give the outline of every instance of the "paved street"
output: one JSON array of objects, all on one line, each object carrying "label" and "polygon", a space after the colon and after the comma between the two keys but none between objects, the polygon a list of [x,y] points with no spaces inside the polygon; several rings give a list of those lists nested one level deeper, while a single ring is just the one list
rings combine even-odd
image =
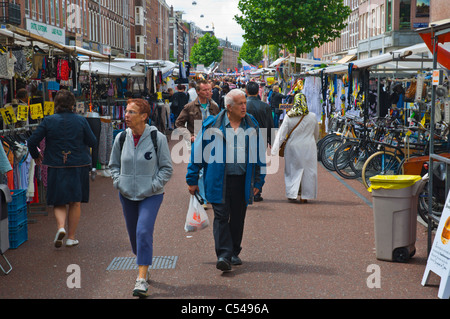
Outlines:
[{"label": "paved street", "polygon": [[[211,226],[197,233],[185,233],[183,228],[189,197],[185,183],[186,163],[174,165],[174,175],[166,187],[165,197],[156,222],[154,246],[154,255],[159,261],[169,261],[151,270],[150,299],[324,299],[437,299],[440,278],[432,273],[429,286],[423,287],[421,281],[426,264],[427,236],[426,227],[418,224],[417,230],[416,255],[406,264],[376,260],[375,254],[374,229],[370,195],[357,180],[342,180],[319,165],[319,198],[306,204],[288,202],[284,197],[283,158],[278,173],[267,176],[263,192],[264,200],[248,208],[241,257],[244,265],[235,267],[232,272],[223,274],[215,268],[215,258]],[[119,200],[110,178],[98,176],[91,184],[91,201],[82,207],[82,217],[78,231],[79,247],[54,249],[53,241],[56,230],[54,214],[30,216],[36,221],[28,225],[28,240],[18,248],[5,253],[14,268],[9,275],[0,275],[0,299],[16,298],[75,299],[131,299],[137,270],[111,266],[113,260],[123,257],[132,257]],[[380,288],[368,288],[367,279],[372,274],[369,265],[379,265],[381,278]],[[79,269],[81,287],[69,287],[77,280],[72,278],[73,269]],[[207,212],[211,219],[213,212],[210,205]]]}]

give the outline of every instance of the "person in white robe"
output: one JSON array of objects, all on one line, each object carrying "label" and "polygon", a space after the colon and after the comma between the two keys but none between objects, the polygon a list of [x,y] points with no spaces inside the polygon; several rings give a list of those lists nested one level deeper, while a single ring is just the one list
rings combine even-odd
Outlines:
[{"label": "person in white robe", "polygon": [[319,137],[319,126],[317,122],[316,115],[308,110],[306,96],[302,93],[296,93],[294,101],[294,105],[292,109],[288,111],[277,134],[271,151],[272,155],[277,155],[281,145],[291,130],[299,123],[300,119],[304,116],[304,118],[291,134],[286,144],[284,156],[285,160],[285,167],[284,171],[285,179],[285,187],[286,197],[290,200],[296,200],[300,195],[300,200],[303,204],[308,200],[317,199],[317,141]]}]

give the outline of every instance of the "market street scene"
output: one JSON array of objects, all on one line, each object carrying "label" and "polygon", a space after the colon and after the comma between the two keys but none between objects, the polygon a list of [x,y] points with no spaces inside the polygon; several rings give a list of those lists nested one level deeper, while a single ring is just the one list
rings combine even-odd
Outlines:
[{"label": "market street scene", "polygon": [[169,314],[218,316],[233,314],[276,315],[294,309],[292,300],[318,300],[450,299],[450,206],[448,178],[450,159],[450,5],[447,0],[241,0],[221,1],[141,0],[121,1],[21,0],[3,2],[3,18],[0,30],[1,121],[0,178],[0,299],[153,300]]}]

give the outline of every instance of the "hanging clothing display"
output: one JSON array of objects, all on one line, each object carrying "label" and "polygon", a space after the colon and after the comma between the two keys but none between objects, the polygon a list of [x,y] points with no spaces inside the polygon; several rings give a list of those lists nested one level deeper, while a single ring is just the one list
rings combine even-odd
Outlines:
[{"label": "hanging clothing display", "polygon": [[308,107],[311,112],[316,114],[317,121],[320,121],[322,112],[321,93],[321,87],[322,89],[320,78],[314,77],[306,77],[305,80],[304,86],[302,91],[305,95],[308,102]]},{"label": "hanging clothing display", "polygon": [[189,77],[191,65],[189,62],[184,61],[179,63],[179,77],[175,82],[175,84],[178,84],[189,83]]},{"label": "hanging clothing display", "polygon": [[100,118],[101,124],[101,128],[100,132],[98,158],[100,164],[104,165],[108,165],[112,148],[113,142],[113,129],[112,120],[107,118]]}]

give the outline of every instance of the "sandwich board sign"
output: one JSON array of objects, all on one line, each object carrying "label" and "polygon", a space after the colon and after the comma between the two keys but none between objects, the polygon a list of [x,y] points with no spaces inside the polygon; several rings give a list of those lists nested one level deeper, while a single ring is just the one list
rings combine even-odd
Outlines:
[{"label": "sandwich board sign", "polygon": [[440,285],[438,293],[438,297],[442,299],[446,299],[450,298],[450,196],[447,196],[447,198],[436,233],[430,253],[427,261],[427,265],[425,271],[422,281],[424,287],[427,283],[430,271],[432,271],[436,274],[441,277]]}]

